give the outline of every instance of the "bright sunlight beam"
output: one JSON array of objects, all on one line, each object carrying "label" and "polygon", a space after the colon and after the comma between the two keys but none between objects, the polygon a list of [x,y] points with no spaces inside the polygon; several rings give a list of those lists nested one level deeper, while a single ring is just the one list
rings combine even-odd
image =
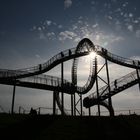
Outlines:
[{"label": "bright sunlight beam", "polygon": [[90,52],[89,57],[90,59],[95,58],[97,54],[95,53],[97,52]]},{"label": "bright sunlight beam", "polygon": [[88,63],[97,56],[96,52],[90,52],[89,55],[86,56],[82,58],[83,61],[87,63]]}]

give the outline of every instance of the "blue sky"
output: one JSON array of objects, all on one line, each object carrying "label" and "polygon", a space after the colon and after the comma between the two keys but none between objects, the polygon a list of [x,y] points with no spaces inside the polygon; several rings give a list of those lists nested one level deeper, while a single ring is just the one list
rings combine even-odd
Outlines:
[{"label": "blue sky", "polygon": [[[0,0],[0,64],[0,68],[7,68],[11,69],[22,68],[33,66],[46,61],[51,57],[59,52],[68,48],[76,47],[78,43],[82,38],[87,37],[91,39],[94,43],[102,46],[108,50],[113,53],[124,57],[136,59],[140,59],[140,11],[139,7],[140,3],[139,0],[71,0],[14,0]],[[0,88],[2,92],[1,96],[8,95],[4,98],[8,105],[1,104],[7,109],[10,105],[11,90],[5,89],[5,86],[1,85]],[[36,92],[36,97],[38,92],[43,92],[42,97],[45,93],[45,91],[39,91],[27,89],[29,93]],[[26,89],[22,88],[18,90],[22,96]],[[45,106],[45,103],[41,104],[40,103],[39,99],[32,99],[37,101],[39,106]],[[125,72],[121,72],[123,76],[128,73]],[[131,89],[129,92],[136,91]],[[120,103],[120,99],[118,95],[118,100]],[[22,105],[25,106],[24,101],[23,101]],[[139,104],[135,107],[140,107]],[[17,101],[18,105],[21,103]],[[56,73],[55,71],[50,74]],[[33,106],[32,104],[27,107]],[[119,67],[115,65],[117,68]],[[119,72],[122,70],[118,70]]]}]

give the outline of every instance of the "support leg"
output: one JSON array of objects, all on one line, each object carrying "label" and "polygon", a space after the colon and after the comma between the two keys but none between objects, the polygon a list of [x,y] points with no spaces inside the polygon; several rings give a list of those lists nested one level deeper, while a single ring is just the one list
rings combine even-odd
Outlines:
[{"label": "support leg", "polygon": [[63,86],[64,73],[64,69],[63,62],[61,64],[61,82],[62,80],[61,86],[62,90],[61,95],[62,106],[62,110],[61,114],[64,115],[64,99]]},{"label": "support leg", "polygon": [[71,93],[71,115],[73,116],[74,115],[73,112],[74,112],[73,109],[74,105],[73,104],[73,95]]},{"label": "support leg", "polygon": [[140,90],[140,78],[139,71],[140,70],[136,69],[137,76],[139,83],[139,92]]},{"label": "support leg", "polygon": [[81,117],[83,114],[83,108],[82,105],[83,107],[82,100],[82,93],[80,96],[80,107]]},{"label": "support leg", "polygon": [[74,92],[74,116],[76,116],[76,94]]},{"label": "support leg", "polygon": [[[111,111],[112,105],[112,101],[110,93],[111,89],[110,88],[110,80],[109,76],[108,63],[106,58],[105,60],[106,66],[107,80],[108,87],[109,95],[108,101],[109,103],[109,107]],[[112,114],[109,115],[112,116]],[[117,86],[117,85],[116,84],[116,86]]]},{"label": "support leg", "polygon": [[14,107],[15,97],[16,85],[15,83],[13,89],[12,104],[11,109],[11,114],[15,113],[14,112]]},{"label": "support leg", "polygon": [[57,93],[53,92],[53,115],[56,115],[56,94]]},{"label": "support leg", "polygon": [[89,116],[91,116],[91,108],[89,106]]},{"label": "support leg", "polygon": [[[98,80],[97,69],[96,72],[96,87],[97,95],[97,99],[99,99],[99,91],[98,84]],[[97,107],[98,105],[98,114],[100,117],[100,103],[98,103]],[[97,56],[95,59],[95,65],[98,65],[97,64]],[[97,67],[98,66],[96,66],[96,67]]]}]

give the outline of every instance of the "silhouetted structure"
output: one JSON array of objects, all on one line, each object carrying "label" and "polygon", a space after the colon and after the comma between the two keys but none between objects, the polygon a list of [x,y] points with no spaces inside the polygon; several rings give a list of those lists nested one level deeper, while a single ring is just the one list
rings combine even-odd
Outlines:
[{"label": "silhouetted structure", "polygon": [[117,89],[117,80],[115,80],[114,83],[115,89]]},{"label": "silhouetted structure", "polygon": [[32,115],[37,115],[37,111],[31,107],[30,112],[29,114]]},{"label": "silhouetted structure", "polygon": [[69,50],[69,57],[72,53],[71,50]]},{"label": "silhouetted structure", "polygon": [[40,63],[39,65],[39,71],[43,70],[42,69],[42,67]]},{"label": "silhouetted structure", "polygon": [[[40,89],[49,90],[53,91],[53,110],[54,116],[56,111],[56,102],[63,115],[67,114],[64,107],[64,93],[71,95],[71,114],[76,115],[78,114],[82,116],[83,110],[83,106],[89,109],[94,105],[98,105],[98,113],[100,116],[100,105],[104,105],[110,112],[110,115],[113,115],[113,110],[111,97],[116,94],[136,84],[140,84],[140,80],[139,76],[140,72],[140,65],[138,60],[132,60],[121,57],[113,54],[109,52],[105,49],[99,46],[94,45],[89,39],[85,38],[79,42],[76,48],[69,49],[61,52],[54,56],[46,62],[30,68],[17,70],[10,70],[0,69],[0,84],[12,85],[14,86],[13,90],[13,94],[11,111],[13,114],[14,110],[15,92],[16,86],[26,87]],[[90,71],[88,79],[85,85],[81,87],[77,85],[77,77],[78,59],[83,56],[89,55],[93,51],[97,53],[97,54],[104,58],[104,62],[101,68],[97,70],[98,64],[98,58],[96,57],[90,61]],[[110,78],[108,66],[108,61],[127,67],[135,69],[135,71],[128,74],[110,83]],[[70,82],[64,79],[64,62],[72,59],[73,60],[71,73],[72,81]],[[61,63],[61,78],[40,74],[47,72],[52,69]],[[97,90],[90,95],[83,99],[83,94],[88,93],[95,84]],[[99,89],[99,80],[102,80],[106,85]],[[104,69],[105,71],[105,78],[98,75]],[[38,114],[31,109],[32,114]],[[108,102],[103,103],[108,98]],[[60,98],[60,92],[62,93]],[[80,108],[77,107],[79,104]]]}]

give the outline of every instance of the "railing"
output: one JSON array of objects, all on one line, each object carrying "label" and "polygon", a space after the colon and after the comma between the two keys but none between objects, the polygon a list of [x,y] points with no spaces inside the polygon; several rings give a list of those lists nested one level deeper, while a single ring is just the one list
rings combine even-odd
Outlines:
[{"label": "railing", "polygon": [[[72,56],[76,57],[77,53],[82,55],[83,54],[86,52],[92,51],[90,49],[80,50],[82,52],[76,52],[76,48],[72,48],[59,53],[54,56],[45,63],[41,64],[38,65],[33,67],[22,69],[13,70],[1,69],[0,72],[0,78],[13,77],[21,76],[25,75],[28,76],[28,74],[36,75],[37,73],[41,73],[40,74],[49,70],[49,69],[53,64],[57,62],[58,64],[63,61],[64,61],[64,58],[68,58],[68,56],[70,60],[71,59],[70,56]],[[100,55],[104,57],[106,57],[111,61],[115,62],[115,63],[119,64],[133,68],[140,68],[140,61],[136,60],[133,60],[121,57],[122,56],[118,56],[109,52],[105,49],[100,46],[96,45],[94,51],[98,53]]]},{"label": "railing", "polygon": [[71,59],[75,57],[79,57],[85,55],[86,55],[90,52],[86,51],[81,53],[75,53],[75,49],[77,48],[73,48],[71,49],[66,50],[62,52],[61,52],[58,54],[54,56],[45,63],[37,65],[37,66],[32,67],[23,69],[11,70],[4,69],[0,69],[0,78],[20,78],[36,75],[46,72],[51,69],[55,66],[59,64],[64,61]]},{"label": "railing", "polygon": [[[114,110],[115,116],[122,115],[140,115],[140,109],[136,108],[138,109],[131,109],[127,108],[129,109],[118,109],[118,110],[116,109]],[[38,115],[51,114],[49,115],[53,114],[53,108],[51,107],[40,107],[33,109],[36,110]],[[30,110],[28,110],[21,106],[19,106],[19,114],[29,114],[30,112]],[[101,110],[101,115],[105,116],[107,115],[108,117],[109,113],[109,112],[105,110],[103,110],[105,111]],[[59,108],[56,108],[56,114],[60,114],[59,110],[60,112]],[[69,109],[64,109],[68,112],[69,112],[70,115],[71,111],[70,109]],[[96,114],[94,115],[98,115],[98,112],[92,112]],[[85,114],[85,113],[84,111],[84,115],[87,115],[89,114]]]},{"label": "railing", "polygon": [[[116,85],[118,90],[120,88],[118,87],[123,87],[123,86],[128,84],[129,83],[134,82],[132,81],[138,80],[137,74],[136,71],[134,71],[130,73],[118,79],[117,79],[114,81],[110,83],[110,87],[111,93],[115,92],[113,91],[116,90]],[[103,87],[99,89],[99,96],[101,96],[105,95],[109,93],[108,89],[108,85],[104,86]],[[97,95],[95,91],[94,93],[93,93],[87,97],[91,98],[97,98]],[[115,82],[116,80],[116,84],[115,86]]]},{"label": "railing", "polygon": [[[140,109],[120,109],[118,110],[114,110],[114,112],[115,116],[124,115],[140,115]],[[101,115],[104,115],[102,116],[106,115],[105,116],[110,114],[109,113],[108,111],[101,111]]]},{"label": "railing", "polygon": [[94,47],[96,47],[95,50],[97,53],[98,54],[104,57],[105,57],[111,61],[118,64],[122,64],[121,65],[133,68],[140,68],[140,61],[138,60],[134,60],[122,57],[115,54],[111,53],[102,47],[97,45]]},{"label": "railing", "polygon": [[[4,78],[4,80],[11,78],[17,79],[20,78],[19,81],[34,83],[44,84],[47,85],[54,86],[56,87],[57,86],[61,87],[62,86],[62,82],[60,78],[50,76],[38,75],[40,74],[48,71],[57,65],[61,63],[70,59],[76,58],[82,56],[89,54],[89,52],[94,50],[98,54],[107,59],[115,63],[125,66],[137,69],[140,69],[140,62],[137,60],[133,60],[124,58],[113,54],[109,52],[105,49],[99,46],[94,46],[91,41],[90,41],[87,39],[83,40],[82,40],[76,48],[69,49],[59,53],[51,58],[46,63],[40,64],[36,66],[28,68],[15,70],[9,70],[1,69],[0,72],[0,79]],[[137,80],[137,76],[136,72],[133,72],[121,78],[116,80],[117,86],[118,88],[123,86],[136,80]],[[83,93],[89,89],[93,83],[94,80],[93,80],[95,73],[95,67],[93,64],[92,70],[89,76],[87,83],[82,87],[77,87],[77,92],[79,92]],[[103,96],[108,94],[108,86],[105,86],[100,89],[99,90],[99,96]],[[111,84],[110,82],[111,92],[113,96],[113,93],[116,89],[116,84],[115,86],[114,80]],[[76,79],[77,75],[77,72],[75,72],[75,69],[77,69],[77,62],[74,67],[72,75],[73,74],[75,74],[73,78],[73,79],[78,80]],[[64,85],[70,88],[73,88],[71,83],[65,80],[64,81]],[[88,96],[90,98],[98,98],[96,97],[96,93],[95,91],[92,95]]]},{"label": "railing", "polygon": [[[54,87],[61,86],[62,83],[61,78],[56,77],[47,75],[42,75],[44,74],[40,75],[24,78],[20,79],[20,81],[25,82],[35,83],[36,85],[36,83],[41,84],[47,85],[54,86]],[[64,79],[63,81],[64,85],[68,85],[67,86],[71,87],[71,83],[68,81]]]}]

